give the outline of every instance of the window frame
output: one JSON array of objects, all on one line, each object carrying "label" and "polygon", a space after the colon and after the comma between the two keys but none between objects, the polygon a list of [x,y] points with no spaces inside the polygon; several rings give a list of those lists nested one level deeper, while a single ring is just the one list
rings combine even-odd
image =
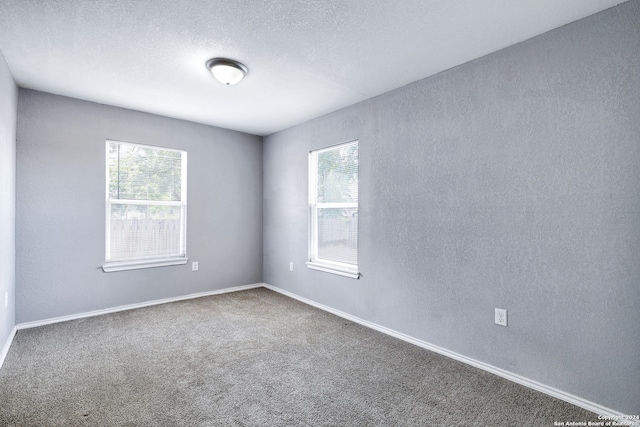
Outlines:
[{"label": "window frame", "polygon": [[[359,197],[357,202],[343,202],[317,203],[318,169],[318,158],[319,154],[329,151],[338,149],[352,145],[358,145],[359,151],[359,140],[355,139],[350,141],[310,151],[309,158],[308,177],[309,215],[308,258],[306,264],[308,268],[356,279],[360,278],[359,265],[359,260],[357,264],[346,263],[323,259],[318,257],[318,210],[324,208],[355,208],[359,214]],[[358,220],[356,251],[357,257],[359,258],[359,234],[360,225]],[[359,161],[358,163],[358,178],[359,176]]]},{"label": "window frame", "polygon": [[[102,267],[104,272],[110,272],[177,265],[183,265],[188,262],[187,251],[187,153],[186,150],[153,145],[134,143],[110,139],[107,139],[105,145],[105,252],[105,261]],[[115,144],[142,147],[149,149],[177,152],[181,153],[181,188],[180,201],[135,200],[127,199],[110,199],[109,146]],[[132,258],[126,258],[114,260],[110,260],[111,242],[111,210],[113,205],[173,206],[180,207],[180,253],[166,256],[151,256]]]}]

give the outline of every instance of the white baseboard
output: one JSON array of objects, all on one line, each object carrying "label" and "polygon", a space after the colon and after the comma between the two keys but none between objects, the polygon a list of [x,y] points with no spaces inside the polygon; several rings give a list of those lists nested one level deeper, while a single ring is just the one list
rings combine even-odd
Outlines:
[{"label": "white baseboard", "polygon": [[174,302],[191,299],[221,294],[246,290],[262,287],[262,283],[253,284],[234,287],[174,297],[126,305],[65,316],[17,324],[16,327],[17,330],[32,328],[76,319],[85,318],[134,309]]},{"label": "white baseboard", "polygon": [[0,370],[8,353],[9,349],[17,331],[17,328],[14,326],[0,352]]},{"label": "white baseboard", "polygon": [[[600,415],[608,417],[621,423],[624,418],[624,414],[598,404],[524,377],[451,351],[382,326],[308,299],[265,283],[264,287],[325,311],[383,333],[467,364],[491,373],[511,381],[559,399]],[[638,423],[627,422],[627,425],[640,426]]]}]

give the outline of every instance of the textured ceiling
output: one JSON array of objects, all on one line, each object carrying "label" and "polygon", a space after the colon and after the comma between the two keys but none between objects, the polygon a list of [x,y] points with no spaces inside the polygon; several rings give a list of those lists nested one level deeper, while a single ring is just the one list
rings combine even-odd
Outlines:
[{"label": "textured ceiling", "polygon": [[[402,0],[394,2],[374,0],[0,0],[0,46],[18,86],[262,135],[266,135],[391,90],[479,57],[623,2],[619,0]],[[227,87],[217,82],[205,67],[207,60],[214,57],[227,57],[241,61],[250,68],[247,77],[236,86]]]}]

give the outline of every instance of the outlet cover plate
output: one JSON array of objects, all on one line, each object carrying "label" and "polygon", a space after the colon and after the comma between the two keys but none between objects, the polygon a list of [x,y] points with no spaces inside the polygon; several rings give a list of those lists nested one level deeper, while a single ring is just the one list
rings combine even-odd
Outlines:
[{"label": "outlet cover plate", "polygon": [[495,324],[502,326],[507,326],[507,310],[503,309],[495,308]]}]

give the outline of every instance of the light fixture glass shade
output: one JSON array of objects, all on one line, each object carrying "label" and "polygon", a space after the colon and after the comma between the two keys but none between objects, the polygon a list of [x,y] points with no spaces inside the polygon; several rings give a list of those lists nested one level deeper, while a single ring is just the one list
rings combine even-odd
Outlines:
[{"label": "light fixture glass shade", "polygon": [[207,66],[217,80],[226,85],[234,85],[243,79],[248,70],[244,65],[236,61],[220,58],[214,58],[207,62]]}]

